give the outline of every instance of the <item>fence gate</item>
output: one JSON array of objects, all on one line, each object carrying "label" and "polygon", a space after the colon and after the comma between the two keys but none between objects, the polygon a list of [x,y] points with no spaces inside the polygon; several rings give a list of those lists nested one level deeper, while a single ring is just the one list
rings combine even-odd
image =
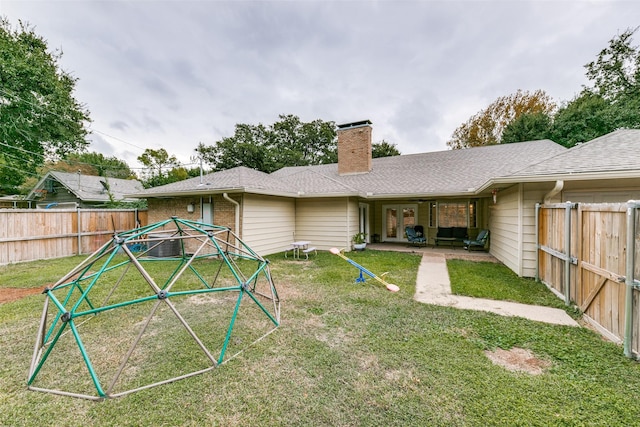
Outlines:
[{"label": "fence gate", "polygon": [[542,281],[568,304],[573,303],[584,313],[584,318],[611,340],[624,343],[625,353],[628,357],[638,357],[640,353],[640,282],[635,278],[640,277],[640,202],[632,202],[617,204],[579,204],[569,203],[537,205],[537,237],[538,257],[536,278]]}]

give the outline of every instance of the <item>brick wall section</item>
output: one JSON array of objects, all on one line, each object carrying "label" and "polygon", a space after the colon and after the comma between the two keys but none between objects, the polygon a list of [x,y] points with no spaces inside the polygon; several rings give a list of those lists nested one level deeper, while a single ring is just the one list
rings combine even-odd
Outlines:
[{"label": "brick wall section", "polygon": [[[162,199],[148,199],[148,224],[151,224],[169,219],[173,216],[183,219],[197,221],[201,214],[200,197],[186,197],[184,198]],[[235,232],[235,206],[220,195],[212,195],[211,199],[213,206],[214,225],[228,227]],[[187,213],[187,204],[194,202],[195,208],[193,213]],[[230,195],[230,197],[240,203],[240,209],[242,209],[242,198],[238,195]],[[187,250],[191,251],[195,250],[197,242],[190,242],[187,246]],[[242,215],[240,211],[240,229],[242,229]],[[209,196],[205,196],[203,202],[208,203]]]},{"label": "brick wall section", "polygon": [[372,127],[366,125],[348,129],[338,130],[338,174],[343,175],[371,172],[372,167],[372,146],[371,141]]}]

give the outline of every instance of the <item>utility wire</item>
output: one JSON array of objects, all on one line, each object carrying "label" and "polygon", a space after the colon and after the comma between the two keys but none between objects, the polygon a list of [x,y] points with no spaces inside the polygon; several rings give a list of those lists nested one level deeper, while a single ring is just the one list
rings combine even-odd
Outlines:
[{"label": "utility wire", "polygon": [[[118,141],[144,151],[146,149],[123,139],[106,133],[94,128],[89,125],[88,132],[93,133],[99,134]],[[36,104],[29,100],[25,99],[19,95],[13,94],[9,92],[4,88],[0,88],[0,92],[6,96],[17,99],[41,110],[45,110],[43,106]],[[46,111],[62,119],[65,119],[61,115],[55,112]],[[143,168],[137,168],[140,169],[145,169]]]}]

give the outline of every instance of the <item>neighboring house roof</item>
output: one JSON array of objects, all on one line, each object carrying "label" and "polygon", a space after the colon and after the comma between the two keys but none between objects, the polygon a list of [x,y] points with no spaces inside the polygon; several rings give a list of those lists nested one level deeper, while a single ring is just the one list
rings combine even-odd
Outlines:
[{"label": "neighboring house roof", "polygon": [[507,176],[497,177],[493,182],[519,182],[524,180],[531,181],[602,179],[629,178],[640,178],[640,129],[621,129],[605,135],[585,143],[579,144],[555,156],[533,164]]},{"label": "neighboring house roof", "polygon": [[549,140],[527,142],[397,156],[373,159],[371,172],[348,175],[338,175],[338,164],[292,167],[287,167],[270,174],[257,171],[244,167],[240,167],[145,190],[131,195],[138,197],[165,197],[195,195],[205,192],[244,192],[295,197],[320,197],[356,195],[367,198],[422,197],[448,195],[476,195],[479,188],[492,178],[508,175],[543,159],[548,159],[563,152],[567,149]]},{"label": "neighboring house roof", "polygon": [[[71,173],[55,171],[50,171],[40,180],[27,196],[27,200],[33,200],[37,199],[37,190],[47,189],[47,181],[54,180],[58,182],[79,199],[85,202],[106,202],[110,201],[109,192],[116,201],[135,201],[136,199],[127,198],[129,194],[137,193],[143,190],[142,184],[136,180],[130,180],[97,176],[83,175],[76,173]],[[105,189],[106,184],[110,190]]]}]

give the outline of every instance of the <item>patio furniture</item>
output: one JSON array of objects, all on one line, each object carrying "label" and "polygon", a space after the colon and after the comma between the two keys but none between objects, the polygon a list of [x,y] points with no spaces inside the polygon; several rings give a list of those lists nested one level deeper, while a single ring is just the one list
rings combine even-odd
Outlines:
[{"label": "patio furniture", "polygon": [[439,243],[444,242],[448,243],[452,247],[454,247],[454,243],[462,243],[468,238],[467,229],[466,227],[439,227],[436,236],[434,239],[435,246],[439,246]]},{"label": "patio furniture", "polygon": [[303,253],[307,259],[310,252],[313,252],[317,254],[316,247],[309,247],[310,241],[297,241],[291,243],[291,247],[285,250],[285,258],[287,258],[288,251],[292,251],[293,255],[293,259],[300,259],[300,254]]},{"label": "patio furniture", "polygon": [[425,246],[427,245],[427,241],[425,237],[423,236],[419,236],[414,228],[410,226],[406,226],[405,231],[406,235],[409,242],[410,243],[417,246]]},{"label": "patio furniture", "polygon": [[483,228],[479,233],[475,240],[463,240],[464,248],[470,251],[474,248],[480,248],[485,251],[485,246],[487,245],[489,236],[489,230]]}]

